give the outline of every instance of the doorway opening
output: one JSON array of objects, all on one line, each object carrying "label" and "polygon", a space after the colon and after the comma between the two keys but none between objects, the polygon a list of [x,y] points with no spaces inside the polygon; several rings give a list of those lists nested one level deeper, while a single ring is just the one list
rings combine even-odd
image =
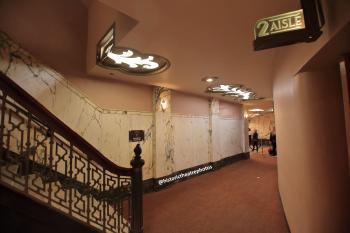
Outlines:
[{"label": "doorway opening", "polygon": [[254,152],[261,155],[267,155],[276,156],[277,154],[275,123],[274,109],[273,100],[256,100],[244,104],[245,117],[247,121],[247,129],[249,149],[250,152]]}]

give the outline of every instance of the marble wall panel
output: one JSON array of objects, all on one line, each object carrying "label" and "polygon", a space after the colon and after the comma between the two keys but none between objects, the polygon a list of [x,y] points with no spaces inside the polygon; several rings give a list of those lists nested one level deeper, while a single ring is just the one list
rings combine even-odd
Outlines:
[{"label": "marble wall panel", "polygon": [[182,170],[187,168],[196,166],[210,162],[209,145],[209,117],[187,116],[173,115],[174,131],[174,166],[176,171]]},{"label": "marble wall panel", "polygon": [[221,127],[220,123],[220,119],[217,115],[213,115],[212,118],[212,129],[211,133],[212,139],[211,137],[212,143],[212,156],[211,161],[214,162],[219,160],[223,157],[221,147],[221,136],[220,131]]},{"label": "marble wall panel", "polygon": [[152,114],[148,113],[126,112],[112,112],[101,114],[100,122],[102,122],[102,133],[98,149],[104,154],[109,154],[111,160],[120,166],[130,167],[130,161],[134,155],[133,150],[137,143],[135,142],[129,142],[128,135],[130,130],[145,130],[145,141],[140,142],[142,150],[141,156],[145,160],[145,164],[143,168],[143,173],[144,179],[153,178],[152,145]]},{"label": "marble wall panel", "polygon": [[[153,133],[154,136],[153,141],[153,152],[154,172],[154,176],[156,178],[168,175],[174,172],[174,145],[173,124],[171,112],[172,107],[171,96],[171,90],[163,87],[154,87],[153,92],[153,112],[154,110],[153,119],[153,126],[154,124]],[[166,108],[162,107],[162,102],[166,102]]]},{"label": "marble wall panel", "polygon": [[224,118],[216,116],[213,118],[212,133],[213,161],[217,161],[221,159],[241,153],[245,152],[246,148],[245,147],[246,140],[244,135],[244,120],[238,120],[230,118]]},{"label": "marble wall panel", "polygon": [[219,120],[220,134],[220,149],[221,159],[230,156],[244,152],[243,143],[242,138],[243,140],[242,129],[242,120],[236,120],[228,118],[220,118]]},{"label": "marble wall panel", "polygon": [[170,113],[156,112],[155,115],[156,120],[155,123],[155,131],[156,129],[154,144],[156,144],[154,150],[153,148],[154,153],[155,169],[155,177],[160,177],[168,175],[174,172],[174,145],[173,124],[172,119]]},{"label": "marble wall panel", "polygon": [[152,113],[132,112],[117,110],[111,110],[103,109],[88,100],[89,99],[70,85],[64,77],[50,68],[43,65],[24,50],[14,43],[4,34],[0,32],[0,70],[13,80],[67,125],[71,128],[104,154],[108,158],[120,166],[130,167],[130,161],[133,155],[133,149],[136,143],[129,143],[128,138],[128,131],[134,129],[145,130],[146,134],[146,140],[140,144],[143,150],[142,156],[145,161],[144,172],[144,179],[153,178],[152,147]]},{"label": "marble wall panel", "polygon": [[[145,141],[140,143],[143,150],[142,156],[145,161],[144,172],[144,179],[165,176],[177,171],[220,159],[243,152],[243,124],[243,120],[237,120],[219,117],[219,100],[210,101],[210,116],[204,116],[176,115],[171,113],[171,90],[159,87],[155,87],[153,102],[154,112],[129,112],[121,110],[113,110],[103,109],[91,102],[58,73],[37,61],[26,52],[0,33],[1,44],[0,71],[5,73],[60,119],[104,154],[108,158],[120,166],[130,167],[130,161],[133,155],[133,149],[136,143],[128,143],[128,130],[145,130]],[[160,109],[160,102],[163,98],[168,104],[168,109]]]}]

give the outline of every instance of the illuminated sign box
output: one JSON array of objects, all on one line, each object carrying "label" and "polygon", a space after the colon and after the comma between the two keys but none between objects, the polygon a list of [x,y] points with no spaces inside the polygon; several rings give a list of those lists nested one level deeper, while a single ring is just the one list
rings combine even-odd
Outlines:
[{"label": "illuminated sign box", "polygon": [[282,46],[288,45],[301,42],[311,42],[316,40],[322,35],[321,27],[325,24],[321,4],[319,0],[301,0],[302,9],[282,14],[261,19],[256,22],[254,29],[254,50],[260,50]]},{"label": "illuminated sign box", "polygon": [[255,32],[255,39],[275,34],[298,30],[303,29],[305,29],[305,24],[303,10],[299,10],[297,11],[289,12],[287,13],[274,16],[267,18],[261,19],[256,22],[255,29],[254,34]]},{"label": "illuminated sign box", "polygon": [[292,44],[299,42],[304,42],[308,36],[308,32],[305,27],[305,22],[304,17],[303,10],[300,10],[291,12],[258,20],[255,25],[254,32],[255,36],[254,45],[254,50],[259,50]]}]

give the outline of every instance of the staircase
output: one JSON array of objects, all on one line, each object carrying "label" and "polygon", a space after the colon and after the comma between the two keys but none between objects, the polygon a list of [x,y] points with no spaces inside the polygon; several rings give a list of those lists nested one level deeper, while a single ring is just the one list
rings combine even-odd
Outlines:
[{"label": "staircase", "polygon": [[[42,216],[56,216],[51,219],[61,219],[63,223],[73,222],[71,226],[81,225],[82,229],[87,228],[94,232],[139,233],[143,232],[142,214],[142,167],[144,163],[140,156],[142,150],[138,144],[135,148],[135,157],[131,162],[132,168],[119,167],[109,160],[86,141],[57,118],[3,73],[0,73],[0,187],[0,204],[2,209],[14,213],[19,206],[10,205],[6,203],[18,203],[12,199],[8,202],[6,196],[14,197],[18,196],[18,200],[28,199],[36,204],[23,204],[20,216],[27,213],[27,223],[31,215],[30,211],[26,212],[26,206],[32,206],[37,209],[44,207],[43,211],[50,211]],[[71,232],[68,228],[66,232]],[[89,232],[85,230],[81,232]]]}]

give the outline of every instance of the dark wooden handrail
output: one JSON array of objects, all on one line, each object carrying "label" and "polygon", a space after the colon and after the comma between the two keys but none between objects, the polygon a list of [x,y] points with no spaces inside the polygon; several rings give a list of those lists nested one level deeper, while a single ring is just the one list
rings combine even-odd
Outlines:
[{"label": "dark wooden handrail", "polygon": [[67,140],[71,142],[80,150],[87,155],[89,159],[94,161],[102,166],[107,170],[118,175],[129,176],[133,176],[133,169],[131,168],[120,167],[107,158],[100,152],[83,138],[64,123],[60,120],[29,94],[6,75],[0,71],[0,86],[4,93],[12,98],[21,105],[30,111],[34,115],[45,125],[62,136]]}]

